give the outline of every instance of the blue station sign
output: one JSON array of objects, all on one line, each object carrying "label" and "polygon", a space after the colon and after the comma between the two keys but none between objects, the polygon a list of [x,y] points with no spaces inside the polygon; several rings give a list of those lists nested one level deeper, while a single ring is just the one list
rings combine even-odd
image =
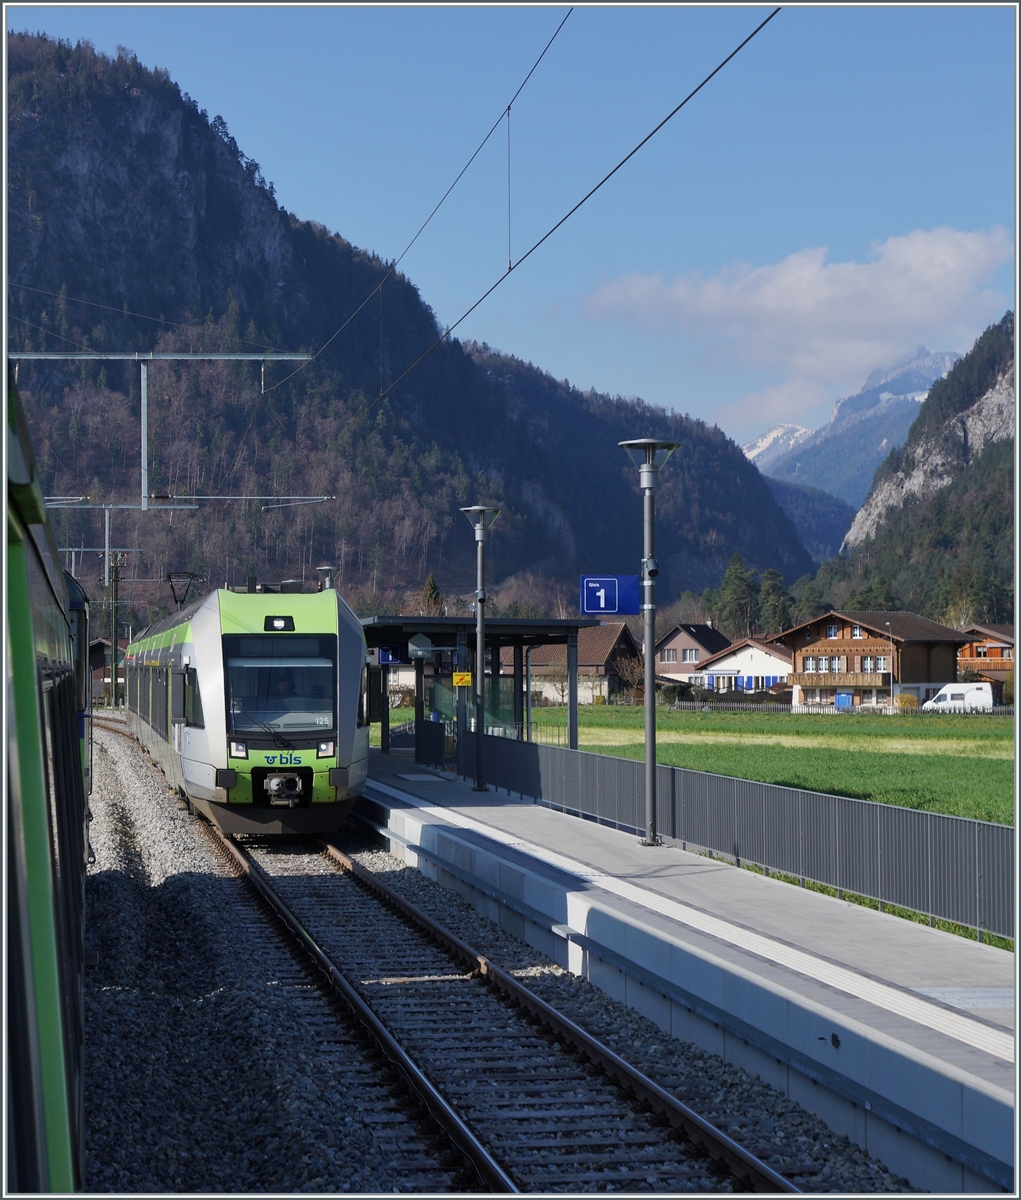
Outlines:
[{"label": "blue station sign", "polygon": [[377,650],[377,661],[380,666],[401,665],[409,665],[412,661],[409,655],[408,643],[406,641],[400,643],[380,644]]},{"label": "blue station sign", "polygon": [[635,614],[640,612],[639,589],[639,575],[627,575],[625,576],[580,576],[580,611],[583,616],[591,616]]}]

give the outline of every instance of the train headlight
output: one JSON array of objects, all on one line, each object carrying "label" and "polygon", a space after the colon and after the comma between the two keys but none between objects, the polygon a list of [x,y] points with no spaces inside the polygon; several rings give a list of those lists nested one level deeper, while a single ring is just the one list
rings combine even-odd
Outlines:
[{"label": "train headlight", "polygon": [[229,744],[229,756],[233,758],[247,759],[247,746],[245,742],[241,741],[231,741]]},{"label": "train headlight", "polygon": [[318,743],[317,756],[319,758],[333,757],[335,746],[333,741],[322,741]]}]

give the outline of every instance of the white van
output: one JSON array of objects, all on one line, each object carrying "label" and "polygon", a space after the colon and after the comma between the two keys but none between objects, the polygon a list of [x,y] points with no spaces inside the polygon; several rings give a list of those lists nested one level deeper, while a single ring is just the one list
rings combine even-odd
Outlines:
[{"label": "white van", "polygon": [[991,711],[993,707],[992,685],[988,682],[948,684],[931,699],[922,705],[923,712],[935,712]]}]

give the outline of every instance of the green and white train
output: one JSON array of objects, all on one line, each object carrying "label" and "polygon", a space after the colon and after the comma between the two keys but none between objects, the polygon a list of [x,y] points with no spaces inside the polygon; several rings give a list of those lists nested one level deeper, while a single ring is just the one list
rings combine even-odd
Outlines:
[{"label": "green and white train", "polygon": [[366,643],[360,621],[334,589],[304,595],[265,585],[261,591],[219,589],[147,629],[125,652],[128,726],[185,801],[227,833],[316,833],[336,831],[365,784],[368,761],[368,728],[366,706]]},{"label": "green and white train", "polygon": [[63,572],[46,511],[26,422],[8,366],[5,733],[6,737],[5,854],[6,957],[4,974],[6,1126],[5,1193],[72,1192],[83,1184],[83,1050],[84,894],[88,844],[91,744],[88,600],[80,584]]}]

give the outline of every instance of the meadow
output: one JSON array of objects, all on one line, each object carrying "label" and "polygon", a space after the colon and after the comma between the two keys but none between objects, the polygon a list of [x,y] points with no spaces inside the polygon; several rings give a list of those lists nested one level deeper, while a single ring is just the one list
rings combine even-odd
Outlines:
[{"label": "meadow", "polygon": [[[1009,717],[965,716],[735,713],[731,712],[674,712],[661,708],[657,713],[657,759],[664,764],[1006,824],[1014,824],[1014,723]],[[579,717],[579,749],[634,758],[644,757],[643,709],[629,706],[581,706]],[[556,727],[566,727],[566,709],[553,707],[532,709],[537,741],[557,740]]]}]

